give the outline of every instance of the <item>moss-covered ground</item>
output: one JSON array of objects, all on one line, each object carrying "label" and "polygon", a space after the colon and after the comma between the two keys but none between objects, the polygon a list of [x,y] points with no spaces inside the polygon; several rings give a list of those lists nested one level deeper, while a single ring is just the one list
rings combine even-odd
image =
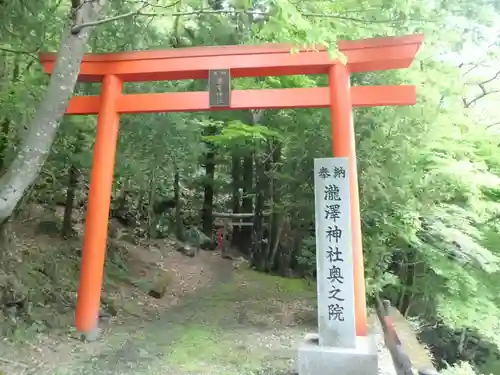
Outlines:
[{"label": "moss-covered ground", "polygon": [[[292,279],[258,273],[223,259],[217,253],[201,252],[196,258],[188,258],[172,250],[168,241],[137,246],[121,245],[109,251],[104,291],[107,300],[117,312],[103,327],[102,335],[96,342],[84,343],[76,339],[72,330],[79,261],[78,250],[79,244],[27,233],[16,237],[18,242],[9,260],[10,264],[3,264],[4,276],[11,280],[20,296],[28,296],[32,305],[29,312],[18,311],[12,322],[6,314],[1,326],[7,336],[0,343],[0,374],[14,375],[47,374],[53,375],[132,374],[140,375],[227,374],[290,374],[294,372],[293,360],[296,355],[296,346],[306,331],[313,331],[316,323],[315,302],[315,287],[302,279]],[[147,292],[158,271],[170,273],[172,279],[165,297],[158,299],[150,298]]]},{"label": "moss-covered ground", "polygon": [[315,322],[314,301],[314,289],[304,281],[259,274],[249,270],[237,271],[230,279],[220,281],[185,298],[180,305],[165,312],[156,319],[146,322],[137,319],[135,327],[131,325],[111,327],[105,334],[101,343],[89,344],[98,346],[100,350],[74,352],[71,361],[57,369],[53,375],[100,374],[135,374],[139,375],[174,374],[215,374],[219,375],[254,374],[292,374],[296,343]]}]

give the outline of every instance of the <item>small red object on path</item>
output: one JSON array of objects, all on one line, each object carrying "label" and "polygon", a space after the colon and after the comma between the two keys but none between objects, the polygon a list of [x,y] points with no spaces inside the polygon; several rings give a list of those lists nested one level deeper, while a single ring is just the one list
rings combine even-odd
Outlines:
[{"label": "small red object on path", "polygon": [[217,243],[218,249],[222,249],[223,241],[223,230],[221,227],[217,232]]}]

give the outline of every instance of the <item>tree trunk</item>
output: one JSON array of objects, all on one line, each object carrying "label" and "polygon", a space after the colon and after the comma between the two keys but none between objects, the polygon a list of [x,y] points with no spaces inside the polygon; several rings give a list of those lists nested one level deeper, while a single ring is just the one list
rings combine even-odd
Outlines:
[{"label": "tree trunk", "polygon": [[154,211],[154,207],[156,199],[156,166],[151,172],[150,176],[149,187],[148,201],[147,212],[147,223],[148,221],[147,235],[149,239],[155,238],[156,234],[156,215]]},{"label": "tree trunk", "polygon": [[274,141],[271,145],[272,170],[274,171],[270,172],[269,193],[271,197],[271,216],[269,222],[269,255],[267,267],[268,271],[274,270],[276,266],[276,255],[279,249],[280,239],[283,226],[282,223],[282,214],[280,210],[280,205],[281,201],[280,196],[280,187],[278,181],[275,177],[275,174],[281,170],[281,145],[278,141]]},{"label": "tree trunk", "polygon": [[8,219],[0,223],[0,262],[2,262],[3,257],[6,253],[6,250],[9,246],[12,239],[12,231],[10,227],[10,220]]},{"label": "tree trunk", "polygon": [[[254,207],[253,196],[254,192],[253,187],[253,176],[254,170],[253,155],[244,157],[243,162],[243,193],[241,209],[241,213],[254,213]],[[240,246],[240,250],[244,253],[248,254],[251,247],[252,239],[252,228],[248,226],[245,226],[240,228],[240,234],[238,242]]]},{"label": "tree trunk", "polygon": [[[62,38],[53,72],[47,91],[39,105],[33,120],[29,123],[26,136],[21,143],[18,153],[9,167],[0,178],[0,224],[9,218],[25,192],[33,183],[37,177],[49,153],[59,127],[60,120],[64,114],[74,89],[87,42],[93,29],[89,27],[81,30],[78,34],[74,34],[68,29]],[[73,6],[78,5],[75,15],[75,19],[82,23],[91,22],[96,20],[101,10],[103,1],[74,1]]]},{"label": "tree trunk", "polygon": [[72,214],[74,206],[74,203],[79,176],[79,172],[77,168],[72,164],[69,169],[68,176],[68,182],[66,198],[62,229],[62,236],[66,239],[72,236],[73,229],[72,224]]},{"label": "tree trunk", "polygon": [[414,284],[415,266],[417,260],[416,255],[414,250],[407,250],[403,258],[404,262],[400,267],[400,271],[399,276],[402,284],[401,288],[401,292],[399,304],[398,309],[403,315],[409,309],[411,301],[413,297]]},{"label": "tree trunk", "polygon": [[[11,121],[9,117],[5,117],[1,122],[0,131],[0,173],[4,172],[6,152],[8,150],[9,142],[9,137],[11,126]],[[19,59],[18,61],[19,56],[17,56],[15,62],[14,68],[11,81],[14,86],[19,80],[20,76]],[[14,88],[9,89],[9,95],[14,95]]]},{"label": "tree trunk", "polygon": [[[253,204],[254,200],[253,179],[254,168],[253,167],[255,154],[254,156],[253,150],[251,155],[244,157],[243,162],[243,196],[241,210],[244,213],[253,213],[254,209]],[[240,238],[240,248],[245,254],[252,250],[252,245],[253,227],[241,227]],[[264,113],[263,110],[250,110],[249,112],[250,118],[251,125],[257,125],[261,119]]]},{"label": "tree trunk", "polygon": [[[208,150],[205,156],[205,161],[204,198],[202,213],[202,225],[203,233],[209,237],[212,237],[213,225],[213,212],[214,190],[215,164],[215,147],[211,142],[206,142]],[[215,135],[217,129],[213,126],[208,126],[205,130],[205,136]]]},{"label": "tree trunk", "polygon": [[[231,173],[232,177],[232,213],[240,213],[241,209],[240,193],[241,181],[241,158],[237,156],[233,155],[232,160],[232,169]],[[242,227],[234,226],[232,232],[231,245],[235,247],[239,247],[239,239],[241,228]]]},{"label": "tree trunk", "polygon": [[[252,262],[258,271],[269,271],[268,262],[270,255],[270,249],[271,249],[269,241],[270,237],[269,231],[264,224],[264,212],[268,201],[270,197],[270,183],[271,155],[268,153],[260,155],[260,158],[256,159],[256,196],[255,213],[253,225],[252,248]],[[272,148],[268,147],[269,151]]]},{"label": "tree trunk", "polygon": [[278,274],[282,276],[287,276],[291,267],[294,256],[300,255],[302,249],[304,238],[308,236],[308,231],[303,228],[299,225],[301,217],[301,212],[296,208],[292,208],[289,214],[290,216],[290,227],[285,229],[290,235],[287,239],[285,244],[279,250],[275,256],[275,267]]},{"label": "tree trunk", "polygon": [[8,118],[5,118],[2,122],[0,128],[0,173],[3,172],[4,168],[6,152],[8,148],[9,142],[9,137],[11,122]]},{"label": "tree trunk", "polygon": [[183,231],[183,224],[181,212],[182,206],[181,208],[180,189],[180,173],[177,164],[174,165],[175,170],[174,177],[174,190],[175,212],[175,223],[176,237],[180,240],[184,240]]},{"label": "tree trunk", "polygon": [[259,271],[266,271],[266,261],[267,257],[264,251],[265,246],[263,242],[264,234],[264,224],[263,222],[264,218],[263,214],[264,210],[266,195],[266,189],[267,181],[264,164],[256,156],[256,184],[255,188],[256,192],[255,213],[252,229],[252,244],[251,253],[252,265]]}]

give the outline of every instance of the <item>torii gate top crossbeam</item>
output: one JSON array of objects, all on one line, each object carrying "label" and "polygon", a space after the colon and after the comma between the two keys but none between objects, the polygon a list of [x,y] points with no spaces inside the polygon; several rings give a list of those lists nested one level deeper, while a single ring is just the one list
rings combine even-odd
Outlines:
[{"label": "torii gate top crossbeam", "polygon": [[[101,82],[104,76],[112,74],[127,82],[193,79],[207,79],[209,69],[230,69],[232,77],[274,76],[308,74],[326,74],[332,62],[326,50],[322,47],[315,51],[302,49],[300,53],[290,53],[292,46],[281,44],[269,44],[260,46],[241,45],[235,46],[200,47],[164,50],[84,55],[78,80],[86,82]],[[349,72],[364,72],[381,70],[406,68],[410,66],[423,41],[423,35],[413,35],[409,36],[376,38],[354,41],[338,41],[338,48],[347,58]],[[39,57],[46,73],[52,73],[56,57],[56,53],[43,53]]]}]

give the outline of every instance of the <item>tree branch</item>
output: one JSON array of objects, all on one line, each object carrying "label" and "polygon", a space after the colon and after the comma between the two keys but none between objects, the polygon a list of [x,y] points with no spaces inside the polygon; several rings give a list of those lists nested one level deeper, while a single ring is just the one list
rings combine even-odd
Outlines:
[{"label": "tree branch", "polygon": [[469,101],[468,101],[464,98],[462,99],[464,104],[465,108],[468,108],[473,104],[486,96],[491,94],[500,93],[500,89],[496,89],[489,91],[487,89],[485,85],[494,81],[500,77],[500,70],[496,72],[496,73],[493,77],[484,80],[478,83],[476,83],[479,87],[481,90],[481,94],[480,94]]},{"label": "tree branch", "polygon": [[484,85],[493,81],[497,79],[500,75],[500,70],[498,71],[497,71],[495,75],[492,78],[482,81],[480,84]]},{"label": "tree branch", "polygon": [[96,26],[115,21],[133,16],[141,14],[140,13],[140,11],[131,11],[131,12],[112,17],[99,20],[91,22],[84,23],[76,25],[71,28],[71,33],[73,34],[77,34],[82,30],[85,28],[90,27]]},{"label": "tree branch", "polygon": [[32,57],[35,56],[34,52],[33,52],[18,50],[9,49],[9,48],[0,47],[0,51],[7,52],[7,53],[16,54],[27,55]]},{"label": "tree branch", "polygon": [[[157,6],[146,4],[142,7],[134,11],[92,22],[84,23],[75,26],[71,29],[72,33],[77,33],[86,27],[91,27],[100,25],[122,19],[134,16],[159,17],[168,16],[173,17],[177,17],[193,15],[212,14],[244,14],[261,16],[266,17],[271,16],[270,12],[257,11],[242,9],[228,9],[216,10],[208,8],[190,11],[175,12],[167,13],[154,13],[144,12],[141,10],[150,7],[159,7],[163,8],[172,7],[181,2],[178,1],[170,6]],[[394,19],[376,20],[367,20],[359,18],[345,16],[337,14],[325,13],[298,13],[304,17],[319,18],[331,18],[359,23],[395,23],[404,22],[401,20]]]},{"label": "tree branch", "polygon": [[0,362],[2,362],[10,364],[15,365],[26,368],[29,366],[23,363],[14,361],[5,358],[1,358],[0,356]]},{"label": "tree branch", "polygon": [[484,222],[479,225],[486,225],[499,219],[500,219],[500,215],[494,215],[494,216],[488,219]]},{"label": "tree branch", "polygon": [[9,48],[1,47],[0,45],[0,51],[2,51],[8,53],[20,55],[25,55],[30,57],[34,59],[38,59],[37,53],[38,53],[41,47],[42,46],[37,47],[36,50],[35,50],[31,52],[29,51],[15,50]]},{"label": "tree branch", "polygon": [[500,121],[497,121],[497,122],[487,125],[486,128],[487,129],[491,128],[495,126],[500,125]]},{"label": "tree branch", "polygon": [[[25,55],[29,56],[34,59],[38,59],[37,53],[38,53],[45,42],[45,29],[44,27],[42,34],[43,35],[42,39],[37,47],[32,51],[14,50],[9,48],[3,47],[0,46],[0,51],[2,51],[8,53],[20,55]],[[61,4],[63,0],[59,0],[56,4],[52,9],[49,9],[49,14],[54,14]],[[21,37],[17,36],[15,36],[19,38]],[[31,65],[32,63],[28,64]]]},{"label": "tree branch", "polygon": [[143,10],[149,7],[155,8],[156,7],[166,8],[170,8],[174,7],[179,4],[182,0],[178,0],[173,3],[165,6],[153,5],[146,1],[143,1],[141,6],[135,10],[130,12],[119,15],[90,22],[83,23],[75,25],[71,29],[71,33],[77,34],[83,29],[88,27],[92,27],[119,20],[135,16],[142,15],[147,15],[147,13],[143,13]]},{"label": "tree branch", "polygon": [[468,101],[464,98],[463,97],[463,101],[465,108],[470,108],[474,103],[490,94],[500,93],[500,89],[498,90],[487,91],[484,87],[484,86],[480,84],[479,87],[481,88],[482,92],[482,93],[475,97],[469,101]]},{"label": "tree branch", "polygon": [[[500,70],[498,70],[495,75],[490,78],[484,80],[479,82],[472,82],[466,84],[468,85],[479,85],[477,86],[485,85],[492,82],[500,77]],[[476,65],[473,69],[478,66]]]},{"label": "tree branch", "polygon": [[[468,70],[463,73],[463,76],[465,76],[471,72],[479,66],[483,61],[481,61],[471,64],[472,65]],[[463,63],[459,65],[459,67],[460,69],[465,66]]]},{"label": "tree branch", "polygon": [[0,51],[3,51],[9,53],[16,54],[25,55],[29,56],[34,59],[38,59],[37,55],[42,47],[45,41],[46,40],[42,40],[34,50],[30,52],[31,51],[14,50],[9,48],[1,47],[0,45]]},{"label": "tree branch", "polygon": [[[474,61],[465,62],[465,61],[459,64],[458,67],[460,69],[470,66],[463,74],[464,76],[468,74],[474,70],[475,69],[481,67],[482,64],[490,60],[487,56],[481,56],[480,58]],[[485,48],[485,53],[487,53],[489,49],[493,47],[498,42],[496,41],[495,41],[491,43]]]}]

